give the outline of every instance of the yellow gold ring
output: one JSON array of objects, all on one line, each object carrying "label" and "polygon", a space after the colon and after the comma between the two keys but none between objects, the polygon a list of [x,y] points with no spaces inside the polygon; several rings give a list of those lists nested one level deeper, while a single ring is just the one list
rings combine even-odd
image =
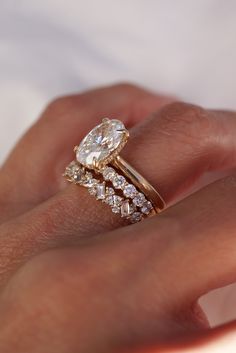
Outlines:
[{"label": "yellow gold ring", "polygon": [[129,137],[129,133],[122,122],[118,120],[104,118],[102,123],[98,125],[89,132],[78,146],[74,148],[76,155],[76,160],[70,163],[65,172],[64,175],[68,181],[88,188],[90,194],[111,206],[112,211],[121,215],[121,217],[128,219],[131,223],[135,223],[162,211],[165,207],[165,202],[161,196],[154,187],[127,162],[119,155],[127,142]]}]

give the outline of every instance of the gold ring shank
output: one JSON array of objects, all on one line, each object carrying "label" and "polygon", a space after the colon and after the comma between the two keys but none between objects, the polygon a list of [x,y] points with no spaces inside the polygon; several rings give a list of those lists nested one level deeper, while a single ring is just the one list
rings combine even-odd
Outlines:
[{"label": "gold ring shank", "polygon": [[111,163],[114,167],[122,171],[125,176],[141,191],[143,192],[143,193],[152,203],[156,212],[156,213],[160,213],[165,207],[165,202],[161,196],[149,182],[141,175],[126,161],[120,156],[116,156]]}]

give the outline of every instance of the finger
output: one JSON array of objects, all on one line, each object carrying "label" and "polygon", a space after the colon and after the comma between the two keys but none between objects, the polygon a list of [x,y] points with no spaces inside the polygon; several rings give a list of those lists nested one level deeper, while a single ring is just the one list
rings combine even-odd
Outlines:
[{"label": "finger", "polygon": [[[79,248],[65,249],[58,252],[49,252],[43,256],[48,260],[44,266],[46,273],[52,272],[52,268],[60,274],[68,286],[73,282],[73,292],[78,292],[81,287],[81,278],[73,275],[86,271],[86,279],[93,287],[95,278],[97,283],[102,283],[97,299],[100,304],[99,298],[108,298],[107,293],[114,301],[119,300],[120,317],[118,312],[112,310],[112,316],[119,319],[115,320],[119,323],[125,310],[129,322],[128,326],[133,334],[131,340],[135,337],[137,343],[151,341],[155,339],[166,341],[175,334],[183,338],[187,333],[196,334],[202,326],[197,321],[194,304],[199,295],[208,288],[210,284],[221,285],[222,276],[222,257],[225,268],[229,269],[225,259],[230,255],[222,253],[222,231],[224,236],[227,229],[227,240],[234,239],[234,243],[228,244],[226,248],[233,249],[230,262],[235,267],[235,237],[228,231],[235,228],[235,217],[223,211],[229,209],[235,209],[236,180],[232,178],[211,185],[166,211],[158,217],[134,226],[123,228],[99,238],[90,239]],[[58,226],[48,220],[49,234],[53,234],[52,229]],[[122,286],[127,285],[128,290],[125,295],[120,296]],[[48,281],[52,286],[51,277],[46,275]],[[223,215],[224,223],[219,218],[219,213]],[[102,307],[101,312],[111,313]],[[212,263],[215,256],[219,263]],[[55,284],[58,293],[58,279]],[[229,278],[224,270],[224,277]],[[59,224],[57,231],[63,227]],[[210,208],[215,205],[214,211]],[[42,246],[42,237],[40,241]],[[212,252],[212,243],[214,247]]]},{"label": "finger", "polygon": [[[68,320],[68,313],[71,322],[79,318],[74,314],[82,311],[86,317],[96,312],[96,317],[102,318],[98,329],[94,331],[101,337],[102,332],[108,333],[108,337],[116,338],[115,342],[124,342],[126,346],[139,346],[152,342],[159,342],[159,347],[166,342],[174,341],[186,338],[186,333],[191,340],[194,334],[197,339],[204,336],[203,331],[193,327],[193,323],[189,320],[190,314],[184,310],[180,311],[178,301],[178,297],[182,288],[179,284],[179,263],[184,259],[187,252],[182,246],[189,234],[183,226],[181,233],[181,224],[177,223],[179,220],[180,206],[189,209],[190,203],[196,194],[159,216],[159,222],[153,218],[145,227],[144,223],[108,234],[98,240],[92,239],[83,247],[50,252],[40,257],[20,271],[4,296],[5,301],[2,306],[3,315],[9,302],[20,303],[25,299],[25,293],[29,294],[28,298],[31,305],[30,312],[36,312],[32,303],[37,302],[36,309],[44,307],[48,308],[48,291],[45,292],[45,287],[50,289],[50,297],[53,301],[52,312],[56,309],[59,327],[64,326],[64,320]],[[93,332],[97,324],[97,320],[92,320],[90,331],[84,322],[80,331],[82,336],[88,332]],[[100,289],[96,293],[96,301],[90,298],[98,284]],[[64,303],[62,313],[59,313],[57,303]],[[228,180],[224,180],[232,195],[231,181],[228,186]],[[11,319],[11,315],[2,320],[7,328],[6,322]],[[167,256],[168,268],[164,268],[165,256]],[[35,292],[40,293],[39,300],[35,301]],[[188,267],[184,266],[184,271],[190,272],[189,262]],[[82,290],[82,299],[77,295]],[[26,311],[29,315],[28,307],[23,304],[23,308],[27,307]],[[212,186],[221,187],[218,182]],[[173,237],[177,238],[173,247]],[[195,273],[191,273],[191,277],[197,277]],[[181,248],[186,252],[178,253]],[[201,191],[208,192],[209,187]],[[21,294],[16,299],[19,289]],[[169,227],[172,218],[172,228]],[[28,280],[24,280],[25,275]],[[183,303],[183,298],[179,302]]]},{"label": "finger", "polygon": [[81,188],[78,193],[78,187],[74,185],[70,185],[69,187],[22,215],[0,225],[0,284],[9,278],[12,273],[31,257],[49,249],[83,243],[84,239],[89,236],[99,234],[107,230],[111,230],[125,224],[121,219],[113,216],[112,212],[108,212],[107,205],[101,204],[99,208],[95,199],[88,194],[86,189]]},{"label": "finger", "polygon": [[132,161],[132,165],[146,177],[160,192],[167,204],[174,202],[185,194],[190,192],[194,186],[202,177],[208,173],[212,173],[210,180],[214,180],[217,176],[216,172],[222,172],[230,174],[232,170],[236,167],[236,115],[234,112],[208,111],[193,105],[177,102],[166,106],[141,124],[133,128],[131,134],[132,138],[124,151],[124,155],[128,161]]},{"label": "finger", "polygon": [[[98,293],[103,296],[106,287],[114,301],[121,285],[128,283],[129,290],[122,298],[118,298],[122,310],[116,311],[111,311],[117,322],[121,321],[124,310],[128,318],[128,326],[132,333],[130,340],[134,339],[136,344],[158,340],[167,341],[172,337],[186,337],[186,333],[195,334],[203,329],[195,313],[195,303],[199,296],[211,289],[227,284],[236,279],[235,251],[236,247],[235,233],[236,225],[234,212],[236,204],[236,178],[231,178],[214,183],[169,209],[158,217],[134,226],[122,228],[99,238],[91,239],[78,248],[63,250],[53,266],[63,279],[67,278],[67,284],[73,283],[73,291],[78,292],[81,287],[81,278],[77,280],[71,275],[81,269],[90,269],[93,287],[95,278],[97,283],[106,283]],[[72,200],[70,209],[62,204],[63,213],[68,211],[63,222],[56,214],[54,206],[51,212],[44,215],[44,225],[36,222],[27,222],[26,218],[22,219],[22,225],[16,223],[5,236],[8,240],[8,247],[5,251],[5,258],[11,260],[11,255],[18,255],[11,262],[5,278],[31,256],[53,245],[57,247],[65,227],[64,223],[71,215],[70,222],[74,222],[74,216],[70,211],[74,209]],[[50,260],[46,268],[47,273],[52,270],[52,260],[54,255],[50,252],[44,255]],[[34,232],[27,232],[27,227],[30,223],[34,226]],[[15,247],[9,249],[13,244],[10,237],[15,234]],[[58,279],[55,288],[58,293]],[[50,275],[47,280],[52,285]],[[117,330],[117,326],[112,326],[112,330]],[[118,331],[122,337],[126,333]],[[5,247],[0,244],[1,252]],[[4,271],[5,263],[0,266]],[[161,317],[157,323],[156,316]],[[110,313],[109,309],[103,312]],[[27,240],[25,234],[29,234]],[[132,305],[129,304],[132,297]]]},{"label": "finger", "polygon": [[[170,208],[158,216],[135,226],[136,230],[132,232],[132,227],[128,227],[123,231],[115,231],[124,247],[122,251],[126,248],[132,248],[132,253],[137,254],[136,261],[140,261],[148,267],[149,272],[146,276],[146,288],[143,284],[143,289],[147,294],[149,302],[155,301],[155,291],[152,297],[148,291],[158,281],[165,290],[165,302],[180,313],[185,312],[194,313],[196,303],[201,296],[212,290],[236,282],[236,221],[235,217],[236,199],[236,176],[230,176],[209,185]],[[153,273],[158,273],[158,278],[154,280]],[[113,235],[111,242],[118,242]],[[127,255],[119,253],[124,259]],[[154,249],[151,257],[150,249]],[[142,262],[142,255],[146,260]],[[118,246],[113,243],[114,249]],[[135,237],[135,246],[133,243]]]},{"label": "finger", "polygon": [[[176,220],[181,213],[181,227],[179,233],[183,241],[183,246],[182,250],[185,255],[179,266],[179,274],[182,270],[182,279],[180,280],[185,297],[188,297],[190,302],[208,292],[212,290],[232,283],[236,281],[236,265],[235,261],[236,249],[236,222],[235,218],[236,196],[236,179],[234,175],[225,179],[216,182],[208,186],[190,197],[180,204],[175,214]],[[170,217],[172,211],[170,209]]]},{"label": "finger", "polygon": [[[174,200],[194,183],[200,176],[208,171],[229,170],[235,166],[236,160],[234,132],[236,134],[236,120],[233,112],[221,116],[211,112],[205,111],[200,108],[178,103],[166,107],[154,117],[135,127],[131,132],[131,139],[123,153],[128,161],[132,161],[133,165],[154,185],[168,203]],[[82,188],[69,187],[66,191],[58,195],[50,202],[43,205],[43,214],[51,213],[53,208],[57,210],[56,204],[62,205],[64,201],[64,207],[70,210],[72,216],[65,219],[66,212],[59,217],[75,228],[69,231],[81,236],[92,235],[118,227],[121,223],[118,216],[112,214],[109,208],[92,197]],[[67,205],[67,200],[74,200],[74,204]],[[63,213],[63,206],[60,211]],[[41,217],[41,211],[38,216]]]},{"label": "finger", "polygon": [[[130,141],[122,153],[129,162],[156,187],[165,200],[169,204],[191,189],[192,185],[207,172],[226,171],[230,172],[236,166],[236,143],[234,137],[236,130],[236,121],[234,113],[205,111],[201,108],[182,103],[176,103],[167,106],[150,118],[132,129]],[[73,199],[70,194],[78,191],[78,199],[75,204],[76,216],[80,223],[79,228],[76,224],[75,233],[82,235],[90,235],[111,229],[121,225],[118,215],[112,215],[109,209],[100,203],[95,202],[93,197],[87,196],[85,191],[79,186],[78,190],[69,188],[63,195],[58,195],[58,203],[63,202],[62,197]],[[91,221],[90,213],[94,216]]]},{"label": "finger", "polygon": [[[179,304],[181,297],[185,306],[188,297],[190,302],[211,290],[231,283],[236,280],[236,265],[235,261],[236,247],[236,222],[235,218],[236,198],[236,177],[232,176],[213,183],[187,198],[183,201],[160,215],[144,222],[136,227],[137,233],[130,227],[117,231],[119,239],[124,238],[124,246],[129,248],[127,236],[134,237],[144,237],[140,247],[144,250],[146,241],[150,247],[149,241],[153,241],[152,246],[158,245],[159,249],[157,253],[158,259],[158,272],[162,268],[161,272],[165,275],[165,269],[167,269],[171,278],[176,278],[176,300]],[[67,189],[61,199],[61,206],[56,207],[58,200],[56,196],[51,206],[54,212],[50,212],[42,215],[39,229],[44,229],[44,239],[48,239],[57,246],[58,242],[58,232],[61,236],[60,240],[67,241],[69,236],[76,241],[78,234],[85,235],[97,234],[103,230],[105,216],[98,222],[99,217],[94,216],[92,221],[93,227],[92,232],[89,223],[83,223],[83,219],[87,219],[90,211],[85,204],[85,210],[88,214],[82,215],[75,225],[75,219],[72,212],[79,214],[74,208],[75,201],[72,197],[77,197],[71,188],[71,193],[65,207],[64,201]],[[63,219],[63,226],[67,228],[62,230],[62,224],[55,224],[59,214],[61,213],[59,207],[67,211]],[[169,283],[169,294],[171,298],[173,291],[173,283]],[[107,220],[106,226],[112,227]],[[35,210],[35,217],[40,216]],[[49,222],[49,213],[52,217]],[[36,234],[31,235],[35,239]],[[71,219],[67,220],[71,214]],[[77,233],[73,230],[78,229]],[[118,246],[113,245],[114,249]]]},{"label": "finger", "polygon": [[[171,278],[175,278],[178,288],[174,288],[176,292],[175,296],[177,304],[183,297],[185,305],[188,297],[189,306],[194,298],[197,298],[217,285],[223,285],[233,280],[236,272],[235,263],[234,211],[235,207],[235,179],[228,179],[214,183],[169,209],[159,216],[141,223],[134,232],[131,226],[117,231],[124,240],[124,247],[130,248],[128,233],[131,238],[141,236],[140,249],[132,250],[139,255],[142,251],[145,256],[149,256],[144,252],[144,248],[150,249],[150,238],[152,242],[151,248],[158,247],[154,254],[158,261],[159,271],[165,275],[167,269]],[[95,201],[86,195],[86,190],[82,189],[79,195],[76,191],[76,186],[72,185],[44,203],[10,223],[2,225],[0,243],[0,263],[2,270],[2,281],[8,278],[12,272],[31,257],[48,249],[88,241],[88,236],[95,235],[118,226],[107,215],[106,204],[95,212],[90,210]],[[167,292],[171,296],[173,292],[173,282],[169,282]],[[117,245],[113,244],[108,252],[112,252],[112,247],[117,250]],[[224,260],[224,266],[222,266],[222,255]],[[231,255],[227,253],[229,247]]]},{"label": "finger", "polygon": [[[172,105],[164,110],[157,119],[153,119],[140,129],[146,132],[144,139],[142,133],[138,134],[139,129],[128,145],[126,154],[128,160],[132,160],[135,167],[139,163],[141,172],[157,187],[167,200],[171,190],[174,194],[183,187],[191,176],[197,171],[199,173],[212,168],[223,168],[234,165],[235,160],[233,134],[234,128],[234,117],[228,114],[229,124],[222,127],[224,120],[212,119],[212,115],[201,111],[200,117],[198,108],[182,104]],[[119,218],[111,215],[104,205],[95,202],[91,196],[87,196],[86,191],[81,188],[74,189],[70,187],[47,202],[24,218],[24,224],[40,224],[41,228],[35,231],[45,236],[45,244],[51,244],[51,238],[53,246],[60,243],[69,241],[67,234],[73,234],[72,238],[88,235],[94,235],[120,225]],[[13,235],[13,243],[8,249],[15,248],[19,241],[25,244],[25,250],[29,257],[33,248],[37,246],[38,239],[42,242],[41,238],[32,231],[32,235],[25,231],[24,227],[19,227],[15,234],[19,234],[16,243]],[[185,114],[179,112],[177,123],[170,114],[178,108],[184,110]],[[163,149],[159,159],[155,158],[156,151]],[[28,239],[22,238],[27,236],[34,239],[28,248]],[[158,179],[152,170],[153,164],[158,171]],[[193,134],[201,129],[201,139]],[[140,160],[145,160],[145,165],[135,158],[136,154],[140,156]],[[152,140],[157,141],[158,149]],[[6,237],[5,241],[10,241],[10,237]],[[70,210],[70,215],[65,211]],[[171,131],[171,139],[168,137]],[[61,227],[53,227],[58,224]],[[190,123],[183,123],[185,120]],[[135,156],[133,151],[135,146]],[[166,180],[169,182],[167,187]]]},{"label": "finger", "polygon": [[[235,156],[234,127],[235,121],[234,114],[228,114],[222,119],[198,108],[178,103],[167,108],[140,128],[136,130],[127,147],[125,155],[129,161],[133,161],[134,166],[142,172],[164,196],[167,201],[193,182],[196,176],[208,170],[229,168],[235,165]],[[46,243],[53,239],[53,247],[56,243],[55,239],[58,238],[58,244],[62,242],[69,242],[71,238],[66,235],[71,234],[73,238],[88,235],[94,235],[120,225],[119,217],[112,215],[105,205],[98,203],[81,188],[70,187],[63,192],[59,194],[28,215],[23,221],[27,224],[35,223],[41,225],[41,230],[35,229],[39,233],[45,235]],[[23,235],[29,233],[19,228],[16,234],[20,233],[17,239],[23,242]],[[63,228],[48,228],[48,218],[54,226],[63,224]],[[42,239],[32,231],[32,237],[36,239]],[[140,156],[139,160],[135,158],[136,154]],[[33,240],[32,247],[29,251],[36,245]],[[158,150],[158,158],[154,157]],[[200,137],[196,132],[201,131]],[[173,110],[175,114],[173,119]]]},{"label": "finger", "polygon": [[130,127],[148,115],[153,109],[157,109],[171,99],[156,95],[137,87],[126,84],[122,84],[86,92],[83,94],[65,97],[58,99],[49,105],[39,121],[29,130],[16,147],[3,167],[0,174],[0,190],[1,219],[5,220],[11,215],[21,213],[56,193],[63,185],[61,175],[65,165],[69,162],[72,157],[73,148],[89,130],[101,120],[101,117],[108,116],[120,117]]}]

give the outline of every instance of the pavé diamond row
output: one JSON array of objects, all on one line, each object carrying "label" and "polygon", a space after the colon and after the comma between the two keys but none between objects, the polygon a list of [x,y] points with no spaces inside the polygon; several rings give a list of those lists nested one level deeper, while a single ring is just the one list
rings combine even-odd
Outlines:
[{"label": "pav\u00e9 diamond row", "polygon": [[95,173],[90,170],[89,171],[83,166],[76,161],[72,161],[66,169],[64,176],[71,182],[88,188],[89,193],[99,200],[109,205],[114,213],[120,214],[122,218],[128,219],[132,224],[140,221],[151,214],[153,211],[153,206],[151,202],[146,199],[143,193],[139,192],[135,186],[132,183],[128,182],[126,178],[118,173],[115,169],[109,166],[105,167],[95,174]]}]

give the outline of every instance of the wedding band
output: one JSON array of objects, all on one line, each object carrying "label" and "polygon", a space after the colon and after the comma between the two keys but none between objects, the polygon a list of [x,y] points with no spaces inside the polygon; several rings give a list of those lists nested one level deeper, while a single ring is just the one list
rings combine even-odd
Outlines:
[{"label": "wedding band", "polygon": [[111,206],[112,211],[121,215],[121,217],[128,219],[132,223],[139,222],[145,218],[161,212],[165,207],[165,203],[163,199],[156,189],[126,161],[119,155],[127,142],[129,137],[129,133],[122,122],[118,120],[105,118],[102,123],[93,128],[85,137],[80,144],[73,149],[76,154],[76,159],[67,166],[64,175],[68,181],[88,188],[89,193],[97,198],[96,199],[106,203]]}]

